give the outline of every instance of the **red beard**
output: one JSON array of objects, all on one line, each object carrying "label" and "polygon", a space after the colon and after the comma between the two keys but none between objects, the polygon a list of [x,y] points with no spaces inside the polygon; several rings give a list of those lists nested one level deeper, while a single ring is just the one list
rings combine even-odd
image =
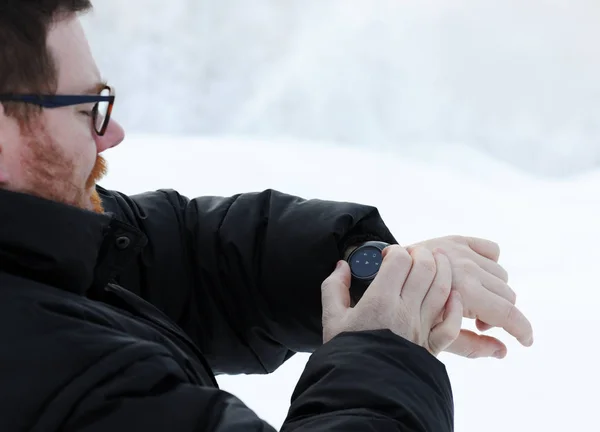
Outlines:
[{"label": "red beard", "polygon": [[103,213],[104,209],[100,198],[97,191],[96,192],[95,186],[99,180],[103,178],[107,173],[107,164],[105,159],[100,155],[98,155],[95,164],[93,168],[86,184],[86,189],[94,188],[94,189],[91,195],[91,201],[94,212],[99,213]]},{"label": "red beard", "polygon": [[95,184],[107,173],[107,164],[104,158],[98,154],[93,168],[86,182],[85,187],[79,186],[73,177],[75,162],[66,156],[60,147],[55,141],[44,132],[35,137],[30,138],[26,144],[26,151],[23,162],[26,174],[27,190],[21,191],[37,196],[99,213],[104,212],[101,200],[95,189]]}]

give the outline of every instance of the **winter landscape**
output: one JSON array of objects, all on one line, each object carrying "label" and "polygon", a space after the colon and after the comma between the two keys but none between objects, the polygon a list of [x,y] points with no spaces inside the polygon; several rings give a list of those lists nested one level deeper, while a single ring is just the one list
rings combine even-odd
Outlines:
[{"label": "winter landscape", "polygon": [[[188,196],[221,195],[271,188],[306,197],[362,202],[377,206],[400,242],[407,244],[450,233],[491,238],[502,246],[501,260],[519,297],[517,303],[534,325],[535,345],[525,349],[499,329],[489,331],[508,345],[508,356],[502,360],[471,360],[442,354],[454,387],[457,432],[594,430],[600,382],[597,345],[600,226],[600,166],[600,54],[598,46],[600,7],[593,1],[459,1],[450,3],[437,0],[414,2],[222,0],[218,2],[178,0],[172,2],[103,0],[86,22],[102,72],[119,90],[114,115],[129,131],[125,143],[106,153],[111,172],[101,185],[128,193],[171,187]],[[292,391],[308,357],[304,354],[295,356],[271,376],[219,376],[221,388],[235,394],[277,428],[284,420]]]}]

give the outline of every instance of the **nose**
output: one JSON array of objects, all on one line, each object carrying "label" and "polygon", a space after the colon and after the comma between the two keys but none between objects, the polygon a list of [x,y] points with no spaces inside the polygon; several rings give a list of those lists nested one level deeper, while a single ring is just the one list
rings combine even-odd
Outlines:
[{"label": "nose", "polygon": [[107,128],[104,135],[100,136],[96,135],[96,141],[97,149],[98,153],[101,153],[120,144],[124,140],[125,134],[123,127],[119,123],[112,119],[111,119]]}]

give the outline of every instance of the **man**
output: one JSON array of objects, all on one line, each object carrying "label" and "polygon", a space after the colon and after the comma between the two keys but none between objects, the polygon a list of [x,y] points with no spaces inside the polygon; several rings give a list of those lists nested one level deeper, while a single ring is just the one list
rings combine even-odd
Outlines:
[{"label": "man", "polygon": [[[115,91],[102,82],[77,16],[91,8],[88,0],[5,0],[0,8],[0,283],[1,397],[0,430],[86,431],[99,430],[270,430],[236,399],[218,390],[213,373],[271,373],[296,352],[314,352],[293,397],[285,430],[424,430],[450,430],[452,426],[451,391],[442,365],[421,347],[436,355],[440,348],[466,357],[506,356],[506,347],[499,340],[464,330],[452,335],[457,310],[476,321],[480,330],[500,325],[526,346],[533,344],[531,325],[515,305],[515,295],[508,286],[506,272],[498,263],[498,246],[485,240],[454,237],[430,240],[404,250],[394,245],[386,255],[387,278],[379,276],[356,307],[349,309],[347,264],[330,273],[338,260],[366,240],[396,241],[372,206],[302,199],[273,191],[243,194],[229,198],[205,197],[190,200],[169,189],[129,197],[95,185],[107,170],[100,154],[124,140],[124,130],[110,117]],[[443,289],[449,273],[455,296]],[[440,263],[440,249],[448,258],[447,266]]]}]

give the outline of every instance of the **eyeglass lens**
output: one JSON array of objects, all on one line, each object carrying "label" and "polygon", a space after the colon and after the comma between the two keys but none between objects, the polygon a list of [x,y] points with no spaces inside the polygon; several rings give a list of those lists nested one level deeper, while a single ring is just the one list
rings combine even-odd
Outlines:
[{"label": "eyeglass lens", "polygon": [[[97,132],[99,132],[104,128],[105,123],[108,119],[107,117],[110,104],[108,101],[101,101],[96,104],[96,110],[95,127]],[[110,89],[105,89],[99,94],[102,96],[110,96]]]}]

